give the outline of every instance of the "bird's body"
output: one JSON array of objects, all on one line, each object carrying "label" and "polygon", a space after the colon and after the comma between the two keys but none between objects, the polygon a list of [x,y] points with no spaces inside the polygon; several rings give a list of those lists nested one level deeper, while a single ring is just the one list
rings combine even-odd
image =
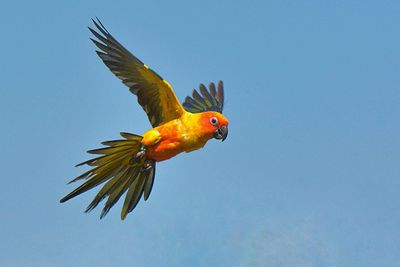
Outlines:
[{"label": "bird's body", "polygon": [[146,113],[153,128],[141,135],[126,133],[121,133],[122,139],[102,142],[105,147],[88,151],[88,153],[101,155],[77,165],[88,165],[94,167],[71,181],[87,180],[59,201],[64,202],[105,182],[105,184],[87,208],[87,212],[93,210],[103,199],[108,198],[101,214],[101,218],[105,216],[122,195],[126,193],[125,199],[121,213],[121,218],[125,219],[126,215],[134,209],[143,194],[145,201],[149,196],[154,182],[156,163],[169,159],[182,152],[190,152],[202,148],[211,138],[225,140],[228,133],[228,121],[222,113],[224,100],[223,83],[219,82],[217,88],[214,83],[210,83],[209,92],[204,85],[200,85],[200,94],[194,89],[193,98],[187,96],[182,106],[178,100],[170,84],[127,50],[106,30],[98,19],[94,24],[99,32],[89,28],[92,33],[98,40],[91,39],[101,51],[96,51],[99,56],[110,70],[122,81],[136,97]]},{"label": "bird's body", "polygon": [[[212,137],[215,130],[211,129],[208,131],[203,130],[206,128],[210,118],[216,116],[220,116],[215,112],[197,113],[193,114],[193,113],[186,112],[178,119],[173,120],[154,128],[148,131],[143,134],[142,144],[147,148],[146,154],[149,158],[158,162],[171,158],[182,152],[190,152],[202,148]],[[225,120],[221,116],[221,121]]]}]

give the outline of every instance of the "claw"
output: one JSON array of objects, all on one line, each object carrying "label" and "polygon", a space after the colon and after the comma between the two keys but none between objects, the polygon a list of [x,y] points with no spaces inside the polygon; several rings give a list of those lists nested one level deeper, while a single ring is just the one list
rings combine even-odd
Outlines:
[{"label": "claw", "polygon": [[140,161],[140,159],[142,159],[145,155],[145,151],[140,151],[135,155],[134,159]]},{"label": "claw", "polygon": [[146,151],[141,149],[131,160],[131,163],[139,163],[144,157],[146,153]]},{"label": "claw", "polygon": [[150,163],[146,163],[141,169],[140,172],[144,172],[152,168],[152,165]]}]

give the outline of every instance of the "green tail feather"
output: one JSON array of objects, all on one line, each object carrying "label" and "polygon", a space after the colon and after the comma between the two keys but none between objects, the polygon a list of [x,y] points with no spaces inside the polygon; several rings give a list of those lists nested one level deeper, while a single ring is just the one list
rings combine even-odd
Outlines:
[{"label": "green tail feather", "polygon": [[[70,183],[80,180],[85,179],[85,182],[59,201],[62,203],[99,185],[106,182],[90,204],[89,204],[85,212],[90,212],[103,200],[107,198],[107,200],[101,214],[102,219],[126,191],[127,192],[124,204],[121,213],[121,219],[125,219],[127,214],[134,209],[143,194],[145,201],[149,197],[154,180],[155,172],[155,162],[144,158],[137,162],[133,160],[138,152],[142,149],[141,141],[143,136],[126,133],[121,133],[121,136],[126,139],[101,142],[107,147],[91,150],[87,153],[102,155],[101,156],[88,160],[77,165],[78,166],[87,165],[95,167],[74,179]],[[144,168],[145,164],[150,164],[150,168]]]}]

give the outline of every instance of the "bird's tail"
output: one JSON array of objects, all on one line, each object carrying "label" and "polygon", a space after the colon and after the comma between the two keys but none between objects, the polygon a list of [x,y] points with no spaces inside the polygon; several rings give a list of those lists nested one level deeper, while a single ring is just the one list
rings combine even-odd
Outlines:
[{"label": "bird's tail", "polygon": [[88,153],[102,155],[81,163],[76,166],[81,166],[86,164],[94,168],[73,179],[70,183],[84,179],[85,182],[59,201],[62,203],[105,182],[106,182],[90,204],[88,206],[85,212],[88,212],[95,208],[103,199],[108,198],[102,211],[100,218],[103,218],[124,193],[127,192],[121,213],[121,219],[125,219],[126,215],[134,209],[143,193],[145,201],[149,196],[153,185],[155,173],[155,162],[146,158],[141,144],[142,136],[128,133],[121,133],[121,136],[125,139],[101,142],[107,147],[88,151]]}]

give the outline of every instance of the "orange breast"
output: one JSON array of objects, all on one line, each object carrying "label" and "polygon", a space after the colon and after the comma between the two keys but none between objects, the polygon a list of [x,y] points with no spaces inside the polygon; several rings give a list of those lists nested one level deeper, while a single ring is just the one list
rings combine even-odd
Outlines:
[{"label": "orange breast", "polygon": [[173,157],[182,152],[181,145],[179,142],[175,142],[171,140],[163,140],[157,144],[147,149],[146,155],[149,156],[147,157],[156,161],[161,161],[166,160]]},{"label": "orange breast", "polygon": [[[175,156],[183,151],[182,139],[180,131],[181,121],[176,119],[175,121],[171,121],[165,124],[154,129],[159,133],[157,142],[153,145],[147,147],[147,151],[146,153],[147,157],[156,161],[162,161],[170,158]],[[150,132],[149,136],[153,135]]]},{"label": "orange breast", "polygon": [[[184,151],[189,152],[199,149],[204,146],[209,139],[212,138],[213,131],[207,131],[201,121],[201,115],[197,114],[185,113],[181,118],[170,121],[147,132],[143,136],[142,143],[146,146],[147,150],[146,154],[148,158],[158,161],[162,161],[171,158]],[[207,123],[210,119],[206,119]]]}]

